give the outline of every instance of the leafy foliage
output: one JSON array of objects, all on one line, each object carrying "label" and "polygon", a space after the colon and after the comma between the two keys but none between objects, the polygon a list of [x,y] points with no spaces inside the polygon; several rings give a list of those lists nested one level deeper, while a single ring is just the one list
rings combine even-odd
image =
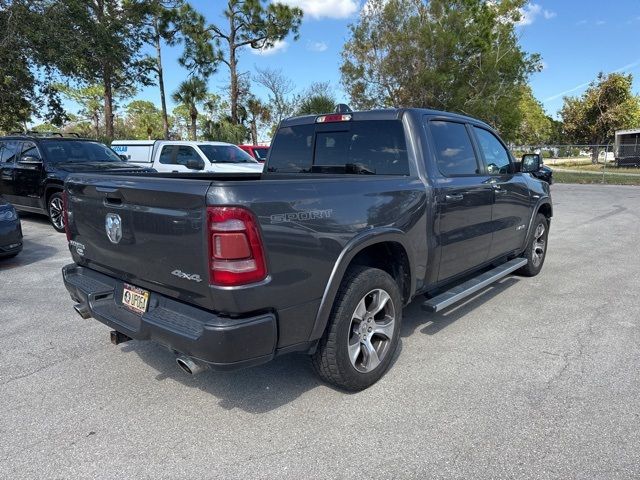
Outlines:
[{"label": "leafy foliage", "polygon": [[125,124],[127,128],[127,134],[129,139],[150,139],[159,138],[164,136],[163,116],[161,111],[151,101],[135,100],[127,105],[126,110],[126,114]]},{"label": "leafy foliage", "polygon": [[552,121],[546,114],[541,103],[535,98],[529,86],[523,86],[521,89],[521,94],[518,105],[518,109],[520,110],[521,120],[515,132],[514,142],[519,145],[540,145],[549,143],[552,133],[553,126]]},{"label": "leafy foliage", "polygon": [[150,14],[148,1],[141,0],[58,0],[54,2],[47,2],[42,21],[44,23],[39,44],[40,48],[38,58],[41,64],[49,65],[65,77],[87,85],[99,85],[103,88],[105,128],[107,138],[113,138],[113,101],[114,91],[128,89],[139,83],[145,85],[152,84],[149,77],[151,60],[142,53],[141,47],[143,43],[145,18]]},{"label": "leafy foliage", "polygon": [[197,108],[199,103],[203,102],[207,97],[207,86],[205,80],[197,77],[192,77],[187,80],[182,82],[177,89],[172,95],[172,99],[177,103],[185,105],[188,109],[191,122],[191,127],[190,132],[192,141],[197,139],[197,120],[199,112]]},{"label": "leafy foliage", "polygon": [[351,26],[351,34],[343,49],[342,78],[344,86],[356,108],[390,107],[425,107],[459,112],[481,118],[500,130],[506,139],[512,139],[520,120],[520,111],[512,107],[519,102],[522,87],[531,73],[539,70],[539,56],[525,53],[518,43],[515,26],[521,15],[520,10],[526,0],[432,0],[428,2],[413,0],[369,0],[356,23]]},{"label": "leafy foliage", "polygon": [[240,123],[240,87],[238,67],[238,56],[242,48],[247,47],[260,50],[272,48],[276,42],[281,41],[292,32],[296,40],[303,15],[302,10],[277,3],[272,3],[265,0],[229,0],[223,13],[228,22],[226,30],[214,24],[207,25],[202,15],[192,17],[192,25],[187,31],[185,52],[181,59],[181,64],[205,77],[212,73],[221,62],[228,67],[230,75],[230,114],[232,123],[236,124]]},{"label": "leafy foliage", "polygon": [[[599,145],[612,141],[616,130],[629,128],[640,127],[640,98],[632,93],[632,75],[628,74],[614,73],[608,75],[601,73],[581,97],[565,97],[561,114],[564,124],[564,131],[570,142],[584,144]],[[595,158],[597,161],[597,150],[596,148]]]},{"label": "leafy foliage", "polygon": [[334,112],[337,102],[328,82],[315,82],[301,95],[300,103],[297,112],[298,115],[304,115],[328,113]]},{"label": "leafy foliage", "polygon": [[50,69],[46,65],[39,68],[33,61],[41,47],[42,34],[39,29],[34,29],[43,13],[43,2],[38,0],[0,0],[0,131],[23,130],[26,123],[33,115],[50,120],[58,125],[64,121],[65,117],[57,91],[52,87]]}]

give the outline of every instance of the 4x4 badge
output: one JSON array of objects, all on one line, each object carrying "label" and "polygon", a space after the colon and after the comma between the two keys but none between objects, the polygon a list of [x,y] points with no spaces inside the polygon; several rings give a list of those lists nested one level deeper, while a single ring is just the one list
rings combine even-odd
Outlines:
[{"label": "4x4 badge", "polygon": [[105,228],[107,236],[111,243],[118,244],[122,238],[122,222],[120,217],[118,214],[108,213],[105,218]]}]

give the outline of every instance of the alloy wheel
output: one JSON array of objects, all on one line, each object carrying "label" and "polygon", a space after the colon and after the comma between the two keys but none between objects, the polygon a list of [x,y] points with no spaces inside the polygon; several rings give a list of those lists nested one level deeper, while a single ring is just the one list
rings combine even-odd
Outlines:
[{"label": "alloy wheel", "polygon": [[351,363],[358,372],[367,373],[376,369],[384,360],[389,353],[394,333],[396,321],[395,307],[389,294],[381,289],[375,289],[365,295],[358,304],[352,316],[349,330],[348,347],[348,352]]}]

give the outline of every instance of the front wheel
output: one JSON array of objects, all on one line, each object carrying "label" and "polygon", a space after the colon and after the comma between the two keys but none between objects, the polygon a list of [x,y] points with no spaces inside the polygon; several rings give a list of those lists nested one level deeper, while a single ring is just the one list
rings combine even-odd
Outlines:
[{"label": "front wheel", "polygon": [[540,272],[545,261],[548,245],[549,221],[543,214],[538,213],[534,221],[533,227],[530,233],[525,251],[523,255],[528,261],[527,265],[516,272],[521,275],[531,277],[536,276]]},{"label": "front wheel", "polygon": [[328,383],[348,391],[360,391],[372,385],[382,377],[388,368],[398,344],[402,314],[402,298],[397,283],[387,272],[373,268],[358,266],[351,268],[347,273],[338,292],[329,320],[328,328],[311,360],[317,374]]},{"label": "front wheel", "polygon": [[64,220],[63,199],[61,192],[54,192],[49,198],[47,205],[47,209],[50,221],[55,230],[59,232],[64,232],[65,230]]}]

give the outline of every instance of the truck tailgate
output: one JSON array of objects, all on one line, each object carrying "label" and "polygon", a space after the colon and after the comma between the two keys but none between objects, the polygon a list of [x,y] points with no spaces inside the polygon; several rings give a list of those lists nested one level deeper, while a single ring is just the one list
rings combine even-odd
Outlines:
[{"label": "truck tailgate", "polygon": [[70,248],[77,262],[142,288],[146,288],[179,299],[188,297],[190,302],[213,309],[208,284],[208,244],[206,234],[206,194],[211,182],[207,180],[148,177],[83,176],[78,175],[69,178],[66,183],[70,238]]}]

